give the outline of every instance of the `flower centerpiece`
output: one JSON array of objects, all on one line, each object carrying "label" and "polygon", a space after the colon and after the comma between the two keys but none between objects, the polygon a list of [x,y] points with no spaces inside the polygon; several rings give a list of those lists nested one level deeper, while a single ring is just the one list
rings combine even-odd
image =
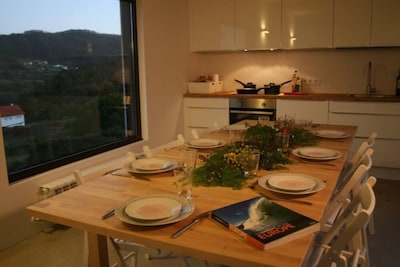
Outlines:
[{"label": "flower centerpiece", "polygon": [[303,128],[297,128],[294,123],[283,127],[277,128],[266,125],[257,124],[248,128],[242,140],[224,148],[226,149],[213,152],[205,160],[205,164],[193,171],[193,184],[196,186],[224,186],[231,187],[235,189],[240,189],[242,185],[248,178],[245,174],[249,167],[249,155],[255,150],[260,151],[260,158],[259,167],[266,170],[279,169],[285,168],[285,164],[290,164],[291,160],[278,150],[278,144],[279,134],[283,131],[289,132],[290,136],[290,146],[313,145],[317,143],[315,136],[309,131]]}]

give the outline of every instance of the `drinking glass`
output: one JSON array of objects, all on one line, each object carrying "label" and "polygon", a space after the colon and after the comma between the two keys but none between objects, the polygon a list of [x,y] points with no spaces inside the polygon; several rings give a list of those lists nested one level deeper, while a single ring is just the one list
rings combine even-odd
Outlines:
[{"label": "drinking glass", "polygon": [[260,151],[258,150],[253,150],[248,157],[248,162],[247,160],[246,165],[245,176],[248,177],[252,177],[256,176],[259,168],[260,155]]},{"label": "drinking glass", "polygon": [[280,152],[285,154],[289,152],[289,147],[290,133],[288,132],[279,132],[281,133],[277,133],[277,141],[276,146],[277,144],[277,150]]},{"label": "drinking glass", "polygon": [[242,141],[243,135],[244,134],[242,130],[237,130],[231,129],[230,131],[229,129],[230,144],[232,145],[236,143],[237,142],[238,142]]},{"label": "drinking glass", "polygon": [[258,116],[258,123],[263,126],[268,125],[270,120],[269,116]]},{"label": "drinking glass", "polygon": [[176,191],[178,195],[183,197],[189,200],[191,199],[192,190],[193,182],[193,169],[186,169],[181,165],[174,168],[174,175],[175,179],[174,183],[176,187]]}]

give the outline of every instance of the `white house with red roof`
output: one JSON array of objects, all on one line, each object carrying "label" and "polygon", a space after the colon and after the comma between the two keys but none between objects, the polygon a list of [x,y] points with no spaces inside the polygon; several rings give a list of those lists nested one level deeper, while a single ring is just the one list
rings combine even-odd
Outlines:
[{"label": "white house with red roof", "polygon": [[12,104],[8,106],[0,106],[0,111],[1,123],[2,127],[10,127],[21,126],[25,126],[25,117],[24,115],[25,113],[19,105],[16,105]]}]

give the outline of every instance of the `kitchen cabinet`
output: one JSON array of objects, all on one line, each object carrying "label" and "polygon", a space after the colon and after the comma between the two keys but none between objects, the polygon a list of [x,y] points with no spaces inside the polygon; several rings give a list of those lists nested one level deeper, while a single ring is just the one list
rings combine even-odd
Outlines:
[{"label": "kitchen cabinet", "polygon": [[340,101],[330,101],[329,108],[329,124],[356,125],[358,128],[355,139],[352,152],[361,144],[361,142],[366,140],[372,132],[377,132],[378,136],[374,145],[373,164],[374,166],[395,168],[400,168],[400,162],[397,154],[400,149],[400,118],[400,103],[365,102],[359,103]]},{"label": "kitchen cabinet", "polygon": [[312,120],[313,123],[324,124],[328,124],[328,110],[329,104],[328,106],[329,101],[306,100],[302,100],[278,99],[277,102],[277,118],[287,116],[293,117],[297,120],[301,120],[303,119],[308,120]]},{"label": "kitchen cabinet", "polygon": [[235,13],[234,17],[235,21],[235,48],[243,50],[245,49],[250,50],[276,49],[281,47],[281,0],[235,0]]},{"label": "kitchen cabinet", "polygon": [[400,18],[399,14],[400,6],[400,1],[396,0],[373,0],[372,11],[372,19],[371,42],[371,46],[400,46],[400,36],[399,32],[400,26]]},{"label": "kitchen cabinet", "polygon": [[199,131],[212,127],[215,122],[221,127],[229,124],[229,98],[191,98],[184,98],[184,135],[186,140],[194,139],[191,134],[192,129],[195,129]]},{"label": "kitchen cabinet", "polygon": [[334,5],[334,18],[333,47],[366,47],[370,46],[371,26],[372,0],[335,0]]},{"label": "kitchen cabinet", "polygon": [[209,51],[230,50],[234,49],[234,0],[189,0],[189,7],[190,29],[190,41],[191,51],[195,52],[198,51]]},{"label": "kitchen cabinet", "polygon": [[322,1],[318,0],[282,0],[282,49],[289,49],[314,48],[325,48],[332,47],[333,41],[333,0],[326,0]]}]

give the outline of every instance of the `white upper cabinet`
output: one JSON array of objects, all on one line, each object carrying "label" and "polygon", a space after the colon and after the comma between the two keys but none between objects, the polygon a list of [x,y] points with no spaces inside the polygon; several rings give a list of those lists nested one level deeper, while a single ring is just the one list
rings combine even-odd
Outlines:
[{"label": "white upper cabinet", "polygon": [[287,49],[316,48],[325,48],[332,47],[333,41],[333,0],[282,0],[282,48]]},{"label": "white upper cabinet", "polygon": [[373,0],[372,13],[372,20],[371,43],[372,46],[400,46],[400,0]]},{"label": "white upper cabinet", "polygon": [[371,25],[372,0],[335,0],[334,7],[334,28],[333,43],[334,47],[367,47],[370,45]]},{"label": "white upper cabinet", "polygon": [[234,49],[234,0],[189,0],[190,24],[191,51],[207,51],[230,50]]},{"label": "white upper cabinet", "polygon": [[260,50],[269,49],[276,49],[281,47],[281,0],[235,0],[235,45],[236,49]]}]

